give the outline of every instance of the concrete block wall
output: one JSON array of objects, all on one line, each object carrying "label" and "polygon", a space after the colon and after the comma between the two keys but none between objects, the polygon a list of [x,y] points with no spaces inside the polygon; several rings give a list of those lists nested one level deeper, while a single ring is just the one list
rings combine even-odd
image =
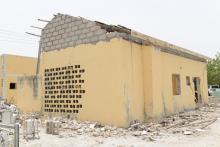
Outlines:
[{"label": "concrete block wall", "polygon": [[73,47],[82,44],[90,44],[88,43],[94,44],[100,41],[108,41],[113,38],[119,37],[123,34],[122,33],[116,32],[108,32],[104,29],[101,29],[101,26],[96,23],[97,22],[92,21],[79,17],[75,17],[67,15],[59,14],[57,14],[45,27],[42,31],[41,43],[41,47],[42,51],[47,51],[63,49],[69,47]]}]

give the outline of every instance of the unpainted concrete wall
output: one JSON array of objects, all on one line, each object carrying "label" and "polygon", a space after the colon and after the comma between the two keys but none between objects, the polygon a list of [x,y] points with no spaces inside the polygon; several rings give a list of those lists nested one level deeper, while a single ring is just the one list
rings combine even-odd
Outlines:
[{"label": "unpainted concrete wall", "polygon": [[76,46],[80,44],[86,44],[90,43],[94,44],[98,42],[99,41],[109,41],[110,39],[119,37],[120,33],[116,32],[108,32],[104,29],[101,29],[101,26],[97,25],[97,23],[93,21],[90,21],[86,19],[79,17],[75,17],[67,15],[64,15],[58,14],[50,21],[42,31],[41,43],[41,47],[42,51],[49,51],[59,49],[63,49],[68,47],[72,47]]}]

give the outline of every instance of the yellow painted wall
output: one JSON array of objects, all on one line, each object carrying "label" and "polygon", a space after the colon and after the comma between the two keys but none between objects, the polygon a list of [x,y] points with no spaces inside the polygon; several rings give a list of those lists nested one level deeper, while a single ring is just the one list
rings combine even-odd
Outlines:
[{"label": "yellow painted wall", "polygon": [[[123,64],[122,68],[123,72],[124,86],[124,93],[125,105],[122,107],[125,107],[127,116],[126,118],[128,123],[129,122],[136,120],[143,121],[144,119],[144,105],[143,100],[144,102],[144,98],[143,83],[144,85],[143,78],[142,57],[142,47],[134,43],[130,42],[128,42],[122,39],[117,39],[119,40],[113,40],[115,41],[119,44],[120,44],[121,48],[118,48],[118,50],[122,49],[123,53],[121,59],[123,59],[116,64]],[[115,85],[110,85],[113,86]]]},{"label": "yellow painted wall", "polygon": [[22,76],[28,75],[32,75],[35,74],[36,70],[36,65],[37,59],[35,58],[21,56],[9,55],[3,55],[5,56],[5,60],[6,72],[6,95],[7,101],[12,103],[17,104],[17,100],[16,98],[17,94],[17,90],[15,89],[10,89],[9,86],[11,82],[17,83],[17,77]]},{"label": "yellow painted wall", "polygon": [[12,74],[16,75],[17,74],[22,75],[20,74],[25,75],[32,75],[36,73],[36,69],[37,59],[32,57],[19,56],[13,55],[5,55],[6,71],[7,74]]},{"label": "yellow painted wall", "polygon": [[[164,115],[168,115],[172,114],[186,110],[195,108],[195,104],[194,99],[195,99],[194,92],[193,77],[200,77],[201,81],[201,94],[203,99],[203,103],[208,103],[207,86],[207,74],[206,63],[199,62],[181,57],[174,55],[162,52],[158,48],[152,47],[145,47],[143,51],[144,61],[145,87],[145,91],[146,107],[146,112],[147,118],[160,118]],[[180,74],[181,82],[181,95],[173,95],[172,90],[172,74]],[[186,86],[186,76],[190,76],[191,86]]]},{"label": "yellow painted wall", "polygon": [[[86,92],[81,100],[83,106],[80,112],[77,116],[80,120],[92,120],[124,127],[128,126],[130,122],[134,120],[145,121],[157,118],[182,111],[187,109],[191,109],[195,108],[192,77],[201,77],[201,86],[204,103],[208,103],[207,88],[207,78],[206,63],[199,62],[174,55],[162,52],[159,49],[152,46],[143,46],[120,39],[113,39],[109,42],[100,42],[94,45],[90,44],[59,50],[47,52],[42,52],[41,61],[41,75],[44,75],[44,69],[80,64],[85,70],[83,77],[85,80],[84,88]],[[173,96],[172,91],[172,74],[176,74],[176,73],[181,75],[181,96]],[[191,82],[191,87],[186,85],[186,76],[190,76]]]},{"label": "yellow painted wall", "polygon": [[114,124],[120,126],[127,126],[128,124],[127,118],[128,118],[125,107],[127,102],[125,98],[127,87],[125,80],[125,68],[127,68],[126,61],[124,54],[128,51],[122,48],[121,40],[116,39],[109,42],[100,42],[95,45],[80,45],[74,48],[68,48],[64,50],[55,51],[47,52],[43,52],[41,58],[41,74],[45,68],[54,68],[63,66],[67,66],[79,64],[83,68],[85,69],[85,73],[83,75],[85,82],[84,87],[83,87],[86,91],[81,100],[82,106],[78,118],[82,120],[86,120],[99,121],[103,123],[110,124]]},{"label": "yellow painted wall", "polygon": [[42,107],[42,102],[41,91],[42,83],[40,78],[36,76],[21,76],[23,77],[18,77],[17,82],[18,80],[17,87],[17,96],[16,94],[17,104],[18,108],[23,112],[27,113],[36,112],[40,112]]},{"label": "yellow painted wall", "polygon": [[[18,94],[20,96],[24,93],[25,94],[31,92],[27,87],[27,91],[23,91],[23,93],[20,93],[18,92],[22,92],[17,89],[19,88],[18,79],[19,77],[26,76],[35,75],[36,73],[36,68],[37,60],[36,58],[13,55],[9,55],[5,54],[1,56],[0,55],[1,59],[4,58],[5,72],[5,77],[6,75],[5,81],[5,93],[6,101],[10,103],[12,103],[18,106],[24,108],[23,103],[26,103],[21,101],[26,101],[26,100],[18,98]],[[0,89],[1,93],[0,93],[2,97],[3,93],[4,88],[2,87],[3,85],[3,74],[2,63],[3,65],[2,59],[0,63],[1,67],[0,71],[1,83]],[[16,83],[16,89],[10,89],[10,83]],[[27,107],[30,107],[31,110],[33,106],[29,104]],[[29,97],[27,98],[31,99],[34,97]]]},{"label": "yellow painted wall", "polygon": [[[161,59],[161,63],[162,87],[162,93],[166,99],[165,104],[165,110],[169,113],[180,111],[182,111],[185,109],[191,109],[195,107],[194,96],[193,77],[199,77],[201,80],[201,94],[203,98],[203,102],[206,103],[208,102],[207,85],[207,72],[206,63],[200,62],[195,61],[181,57],[180,57],[165,53],[160,53],[162,54]],[[180,74],[181,82],[181,95],[175,96],[173,96],[171,90],[172,92],[172,75],[173,73]],[[187,87],[186,80],[186,76],[190,76],[191,85]]]}]

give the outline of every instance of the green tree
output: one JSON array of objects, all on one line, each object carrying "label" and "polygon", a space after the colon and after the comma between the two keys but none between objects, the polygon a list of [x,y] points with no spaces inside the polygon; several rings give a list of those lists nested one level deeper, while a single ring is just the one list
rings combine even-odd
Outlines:
[{"label": "green tree", "polygon": [[208,74],[208,84],[211,85],[220,85],[220,53],[218,52],[215,57],[215,58],[209,61],[208,64],[207,68],[208,72],[207,70]]}]

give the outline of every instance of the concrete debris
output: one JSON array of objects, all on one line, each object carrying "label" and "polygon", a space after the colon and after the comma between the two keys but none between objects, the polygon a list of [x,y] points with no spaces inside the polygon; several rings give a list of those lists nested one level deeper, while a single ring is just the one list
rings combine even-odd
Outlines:
[{"label": "concrete debris", "polygon": [[[197,133],[201,133],[207,130],[208,126],[216,121],[217,117],[216,113],[211,112],[216,111],[217,107],[213,104],[209,104],[209,105],[202,107],[197,108],[199,109],[187,111],[174,115],[165,117],[159,122],[153,122],[143,123],[136,121],[131,122],[129,128],[119,128],[114,126],[108,125],[104,125],[98,122],[84,121],[80,121],[74,118],[68,117],[54,117],[42,116],[35,113],[36,117],[41,119],[43,130],[48,133],[52,135],[57,135],[58,138],[62,138],[75,137],[82,135],[90,136],[99,138],[120,137],[133,136],[145,141],[154,141],[158,140],[164,136],[171,136],[174,134],[193,135]],[[25,118],[29,116],[21,116],[21,118]],[[55,129],[57,131],[52,131]]]},{"label": "concrete debris", "polygon": [[39,133],[40,131],[40,120],[32,118],[25,120],[23,126],[23,136],[26,140],[31,139],[36,139],[34,138],[39,139],[40,137]]},{"label": "concrete debris", "polygon": [[0,110],[8,110],[12,112],[18,112],[18,110],[16,106],[12,104],[4,102],[5,103],[0,104]]},{"label": "concrete debris", "polygon": [[114,126],[107,125],[103,125],[97,122],[84,121],[84,122],[77,121],[76,119],[72,119],[64,117],[54,117],[53,120],[59,124],[59,135],[57,134],[59,138],[68,137],[73,137],[79,135],[88,135],[96,137],[102,137],[106,138],[110,137],[119,136],[131,135],[132,136],[139,137],[144,140],[149,141],[155,141],[159,137],[166,133],[175,134],[193,135],[195,133],[204,131],[204,128],[213,123],[216,119],[215,117],[209,114],[215,109],[213,105],[209,105],[204,107],[200,107],[199,109],[185,112],[171,116],[166,117],[159,123],[152,122],[148,123],[141,123],[137,121],[133,121],[128,128],[118,128]]},{"label": "concrete debris", "polygon": [[201,129],[194,129],[198,132],[205,132],[205,130]]},{"label": "concrete debris", "polygon": [[190,131],[184,131],[184,133],[182,134],[187,135],[192,135],[192,132]]},{"label": "concrete debris", "polygon": [[13,145],[13,135],[8,132],[2,131],[0,131],[0,147],[12,147]]}]

